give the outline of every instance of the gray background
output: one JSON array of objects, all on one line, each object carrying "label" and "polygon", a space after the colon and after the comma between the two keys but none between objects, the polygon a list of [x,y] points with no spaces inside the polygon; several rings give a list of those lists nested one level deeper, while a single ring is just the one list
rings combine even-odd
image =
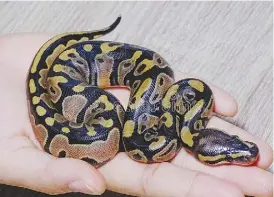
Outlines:
[{"label": "gray background", "polygon": [[[160,53],[174,68],[191,74],[206,80],[224,89],[237,99],[239,106],[239,111],[236,117],[226,119],[253,134],[262,138],[272,145],[273,136],[272,125],[272,65],[273,43],[272,36],[273,32],[272,25],[272,2],[0,2],[0,24],[1,34],[26,32],[49,33],[57,33],[69,31],[100,29],[109,25],[121,14],[123,18],[121,23],[115,31],[100,39],[124,42],[144,46]],[[24,196],[32,197],[48,196],[34,192],[10,187],[0,186],[0,197],[17,196]],[[113,196],[116,194],[107,192],[104,196]],[[77,196],[71,194],[61,196]]]}]

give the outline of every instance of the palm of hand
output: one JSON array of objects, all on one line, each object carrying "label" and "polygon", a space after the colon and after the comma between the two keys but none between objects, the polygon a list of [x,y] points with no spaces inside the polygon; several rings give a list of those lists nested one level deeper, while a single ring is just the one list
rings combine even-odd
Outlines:
[{"label": "palm of hand", "polygon": [[[265,142],[218,118],[212,118],[208,126],[222,129],[232,134],[237,134],[245,140],[254,141],[258,146],[261,153],[257,166],[246,167],[236,166],[229,166],[211,167],[201,164],[183,149],[171,163],[152,164],[148,165],[137,163],[128,158],[125,153],[120,153],[111,161],[102,167],[98,171],[83,161],[66,158],[58,159],[42,151],[32,131],[28,116],[25,88],[25,82],[28,69],[36,50],[50,37],[43,35],[16,35],[18,36],[4,37],[0,38],[0,53],[2,57],[0,61],[0,71],[5,75],[0,79],[2,85],[0,91],[3,95],[0,103],[2,111],[0,137],[0,183],[21,186],[51,194],[65,193],[75,191],[86,193],[101,194],[106,188],[118,192],[142,196],[220,196],[243,196],[243,194],[261,196],[272,196],[273,190],[271,183],[272,174],[264,170],[268,168],[272,161],[272,150]],[[212,86],[213,91],[216,99],[215,112],[232,117],[236,112],[237,106],[234,100],[221,90]],[[125,105],[129,94],[120,90],[112,90],[113,94]],[[185,77],[179,73],[176,80]]]}]

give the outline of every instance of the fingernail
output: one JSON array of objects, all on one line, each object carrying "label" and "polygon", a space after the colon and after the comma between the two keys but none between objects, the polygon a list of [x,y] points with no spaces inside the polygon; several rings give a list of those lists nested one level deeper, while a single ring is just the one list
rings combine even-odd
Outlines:
[{"label": "fingernail", "polygon": [[94,189],[94,188],[83,181],[74,181],[76,182],[72,182],[69,186],[69,189],[73,192],[77,192],[85,194],[96,195],[98,195],[102,194]]}]

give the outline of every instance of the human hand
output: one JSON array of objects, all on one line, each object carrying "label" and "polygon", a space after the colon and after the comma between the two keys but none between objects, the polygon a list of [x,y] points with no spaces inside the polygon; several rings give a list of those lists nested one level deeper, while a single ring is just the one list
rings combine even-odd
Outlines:
[{"label": "human hand", "polygon": [[[213,196],[232,197],[240,197],[244,194],[262,197],[273,195],[272,174],[266,170],[272,162],[273,151],[264,141],[214,116],[210,121],[207,127],[215,127],[233,134],[239,135],[242,139],[254,142],[259,146],[260,156],[256,166],[245,167],[239,166],[227,166],[212,167],[202,164],[182,149],[171,163],[151,164],[147,165],[133,161],[124,153],[120,153],[112,160],[97,170],[85,162],[68,158],[56,158],[42,151],[34,136],[28,116],[25,90],[27,73],[33,57],[42,44],[52,36],[44,35],[20,34],[0,37],[0,73],[2,74],[0,91],[2,96],[0,102],[1,115],[0,136],[0,183],[23,187],[51,194],[59,194],[77,191],[84,193],[102,194],[106,188],[113,191],[134,195],[160,197],[170,196],[209,197]],[[214,109],[216,113],[227,116],[234,116],[237,111],[237,104],[227,93],[211,85],[215,99]],[[111,91],[121,102],[124,106],[127,104],[128,92],[115,89]],[[183,78],[183,74],[177,72],[176,80]],[[84,182],[89,188],[79,184]]]}]

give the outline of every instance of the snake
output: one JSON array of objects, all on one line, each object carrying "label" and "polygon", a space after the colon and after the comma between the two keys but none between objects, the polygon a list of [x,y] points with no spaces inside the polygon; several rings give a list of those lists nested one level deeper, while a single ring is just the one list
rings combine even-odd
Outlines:
[{"label": "snake", "polygon": [[[172,160],[178,153],[183,148],[200,162],[207,165],[233,164],[238,165],[251,165],[257,160],[259,153],[258,147],[255,143],[242,140],[238,135],[231,135],[224,131],[214,128],[207,128],[208,123],[213,114],[214,100],[213,93],[209,86],[201,80],[194,78],[185,78],[178,81],[174,80],[174,71],[164,58],[152,50],[137,45],[97,39],[113,31],[121,21],[121,15],[111,25],[104,29],[93,31],[83,31],[58,34],[45,42],[35,55],[28,72],[26,84],[26,89],[29,117],[36,139],[44,151],[58,158],[68,157],[82,160],[96,167],[100,167],[110,161],[120,152],[124,152],[133,160],[145,164],[167,162]],[[106,89],[113,87],[125,87],[131,92],[126,110],[118,99]]]}]

